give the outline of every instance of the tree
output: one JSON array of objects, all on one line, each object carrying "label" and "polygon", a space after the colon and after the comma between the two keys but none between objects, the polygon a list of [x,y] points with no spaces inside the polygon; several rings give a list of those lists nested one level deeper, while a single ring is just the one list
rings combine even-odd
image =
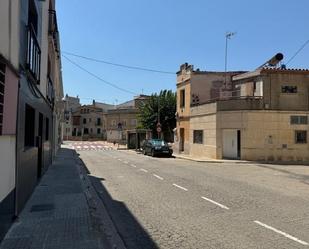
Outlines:
[{"label": "tree", "polygon": [[[142,128],[147,129],[151,129],[153,133],[153,137],[157,137],[157,123],[160,122],[162,131],[163,137],[166,141],[171,142],[173,141],[173,130],[176,126],[176,120],[175,116],[176,110],[176,94],[171,90],[162,90],[158,95],[157,93],[153,94],[141,105],[140,109],[139,120]],[[158,118],[158,110],[159,112],[159,121]]]}]

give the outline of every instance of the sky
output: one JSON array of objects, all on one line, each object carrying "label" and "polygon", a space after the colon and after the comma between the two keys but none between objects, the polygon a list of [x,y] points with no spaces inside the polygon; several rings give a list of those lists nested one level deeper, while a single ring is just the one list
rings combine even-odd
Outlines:
[{"label": "sky", "polygon": [[[225,32],[237,32],[228,42],[228,70],[253,70],[265,62],[278,52],[282,52],[284,56],[284,63],[288,61],[309,38],[309,0],[303,0],[202,0],[87,0],[58,0],[56,4],[61,43],[64,92],[71,96],[79,96],[83,104],[90,103],[94,99],[98,101],[113,104],[118,104],[131,99],[138,94],[149,94],[157,92],[163,89],[176,89],[176,74],[181,64],[187,62],[202,70],[211,71],[224,71],[225,45]],[[175,74],[158,73],[129,69],[91,61],[65,54],[68,52],[113,63],[170,72]],[[309,43],[287,66],[293,68],[309,68]],[[105,83],[106,81],[115,85],[125,91],[113,87]],[[76,64],[87,70],[90,74],[80,69]],[[69,62],[66,57],[75,63]]]}]

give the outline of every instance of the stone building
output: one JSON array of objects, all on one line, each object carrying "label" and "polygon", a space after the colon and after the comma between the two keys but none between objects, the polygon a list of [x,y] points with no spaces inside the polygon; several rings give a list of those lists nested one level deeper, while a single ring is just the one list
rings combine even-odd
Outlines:
[{"label": "stone building", "polygon": [[110,110],[105,114],[106,126],[107,141],[111,142],[115,142],[126,143],[127,139],[127,131],[137,129],[138,125],[139,106],[147,99],[147,95],[139,95],[132,100],[116,106],[116,108]]},{"label": "stone building", "polygon": [[94,101],[91,105],[83,105],[76,108],[72,112],[71,127],[72,125],[71,131],[71,135],[67,137],[69,141],[70,140],[106,140],[106,113],[111,109],[115,108],[116,106],[103,103],[99,103]]},{"label": "stone building", "polygon": [[7,224],[11,222],[13,217],[18,215],[41,177],[50,165],[61,142],[63,115],[63,108],[62,104],[63,92],[59,36],[55,7],[55,0],[40,1],[36,0],[0,0],[0,132],[0,237]]},{"label": "stone building", "polygon": [[73,125],[72,126],[73,118],[73,113],[81,106],[79,97],[78,96],[76,97],[69,96],[66,94],[64,101],[64,116],[65,120],[63,130],[63,138],[64,140],[68,140],[72,137]]},{"label": "stone building", "polygon": [[[177,129],[176,133],[177,141],[175,145],[176,152],[184,153],[196,157],[201,157],[219,159],[225,158],[230,159],[277,161],[309,161],[308,130],[309,100],[309,70],[261,67],[251,72],[241,73],[233,72],[228,74],[231,81],[231,93],[219,97],[201,100],[197,103],[193,101],[195,97],[192,92],[195,82],[191,80],[192,76],[199,73],[187,67],[188,71],[183,68],[177,75],[177,91],[178,95],[177,106]],[[197,92],[209,91],[209,86],[201,87]],[[203,84],[208,85],[206,78]]]}]

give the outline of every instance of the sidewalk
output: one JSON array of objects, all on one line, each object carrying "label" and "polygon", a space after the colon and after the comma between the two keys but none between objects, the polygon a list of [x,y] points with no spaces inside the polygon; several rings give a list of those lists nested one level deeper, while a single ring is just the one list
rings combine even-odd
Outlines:
[{"label": "sidewalk", "polygon": [[202,162],[219,163],[240,163],[238,164],[245,163],[243,164],[248,163],[252,164],[253,163],[252,161],[238,160],[229,160],[219,159],[205,158],[201,158],[193,157],[189,155],[173,153],[173,157],[174,155],[176,158],[188,160],[198,162]]},{"label": "sidewalk", "polygon": [[244,164],[262,164],[281,165],[309,165],[309,162],[307,161],[298,161],[300,162],[294,161],[293,162],[287,161],[249,161],[245,160],[227,159],[219,159],[205,158],[201,158],[193,157],[189,155],[173,153],[173,156],[176,158],[193,161],[198,162],[220,163],[225,163]]},{"label": "sidewalk", "polygon": [[74,150],[62,148],[59,152],[54,163],[48,170],[41,180],[19,217],[14,223],[2,242],[0,249],[80,249],[97,249],[101,248],[106,249],[112,248],[125,249],[123,243],[116,231],[102,202],[97,195],[88,178],[86,170]]}]

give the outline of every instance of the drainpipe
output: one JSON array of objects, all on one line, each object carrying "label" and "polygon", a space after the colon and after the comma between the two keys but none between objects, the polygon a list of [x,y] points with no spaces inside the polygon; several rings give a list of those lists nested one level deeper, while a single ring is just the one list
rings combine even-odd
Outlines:
[{"label": "drainpipe", "polygon": [[19,131],[18,127],[19,121],[19,106],[20,88],[20,80],[19,78],[18,83],[17,97],[16,118],[16,122],[15,127],[16,125],[15,138],[15,185],[14,208],[14,218],[17,218],[18,216],[18,204],[17,206],[18,200],[18,194],[17,194],[19,186],[18,177],[19,179],[18,164],[19,166],[18,160],[19,158],[17,153],[18,153],[18,140]]}]

